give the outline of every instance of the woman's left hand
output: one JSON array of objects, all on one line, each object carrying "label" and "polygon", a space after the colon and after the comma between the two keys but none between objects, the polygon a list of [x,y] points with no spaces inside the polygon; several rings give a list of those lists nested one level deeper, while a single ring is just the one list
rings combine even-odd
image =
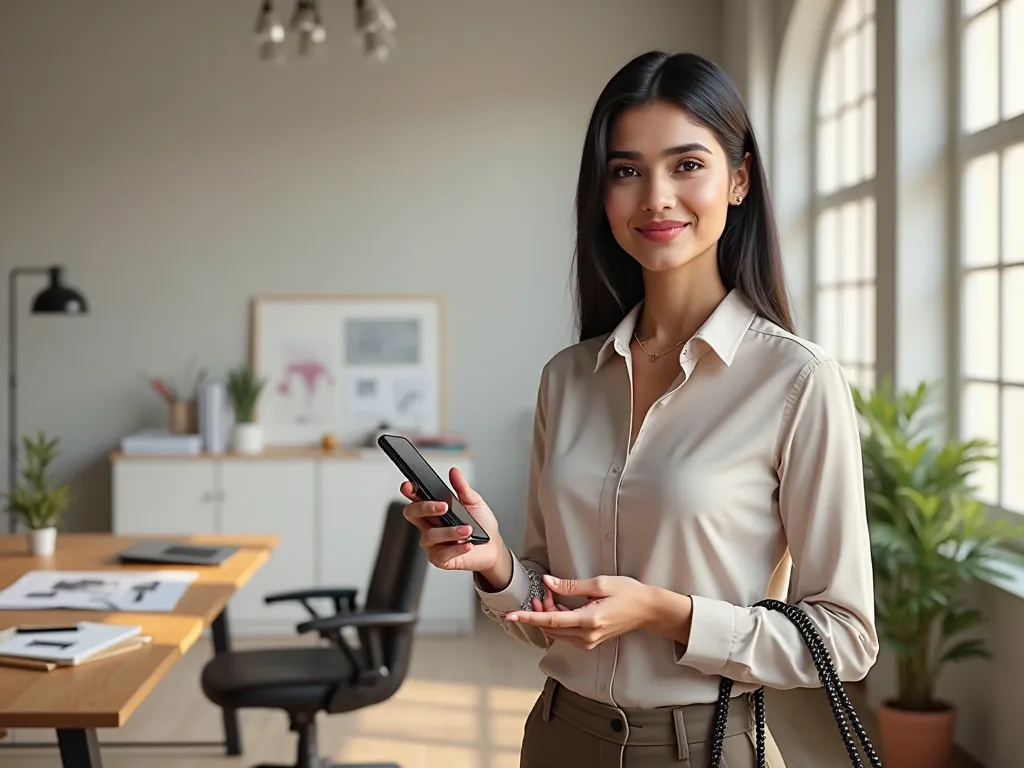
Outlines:
[{"label": "woman's left hand", "polygon": [[505,615],[505,620],[538,626],[550,639],[567,642],[585,650],[591,650],[607,640],[638,628],[651,626],[655,620],[653,590],[635,579],[622,576],[600,576],[584,580],[559,579],[545,574],[543,578],[546,587],[555,594],[588,598],[589,602],[580,608],[552,610],[545,605],[542,611],[514,611]]}]

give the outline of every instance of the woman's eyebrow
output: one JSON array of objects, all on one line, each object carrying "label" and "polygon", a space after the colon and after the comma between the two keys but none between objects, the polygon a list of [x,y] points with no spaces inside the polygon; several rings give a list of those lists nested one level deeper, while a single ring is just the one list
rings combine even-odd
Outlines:
[{"label": "woman's eyebrow", "polygon": [[[702,144],[695,142],[689,143],[671,147],[661,152],[661,157],[667,157],[697,151],[701,151],[710,154],[710,150]],[[630,150],[611,150],[608,154],[608,160],[617,159],[638,160],[642,158],[642,153]]]}]

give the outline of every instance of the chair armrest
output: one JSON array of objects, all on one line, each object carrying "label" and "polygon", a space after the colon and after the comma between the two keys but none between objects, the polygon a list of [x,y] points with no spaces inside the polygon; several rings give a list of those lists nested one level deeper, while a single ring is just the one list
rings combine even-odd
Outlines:
[{"label": "chair armrest", "polygon": [[310,589],[275,593],[264,596],[264,604],[286,601],[298,601],[306,599],[325,598],[332,598],[353,599],[358,595],[358,590],[354,588],[312,588]]},{"label": "chair armrest", "polygon": [[358,613],[340,614],[336,616],[324,618],[318,618],[299,624],[296,629],[300,634],[313,631],[320,632],[334,632],[345,628],[366,629],[403,626],[415,623],[418,617],[417,613],[403,612],[370,611]]},{"label": "chair armrest", "polygon": [[317,612],[309,602],[310,600],[328,598],[332,599],[335,614],[340,614],[355,611],[358,590],[353,588],[336,588],[324,587],[275,593],[264,596],[264,603],[268,605],[281,602],[290,601],[301,602],[313,620],[322,618],[321,614]]}]

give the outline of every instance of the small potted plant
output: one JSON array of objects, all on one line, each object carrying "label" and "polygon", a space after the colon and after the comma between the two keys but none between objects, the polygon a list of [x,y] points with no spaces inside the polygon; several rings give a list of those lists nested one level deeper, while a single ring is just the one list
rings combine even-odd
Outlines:
[{"label": "small potted plant", "polygon": [[51,556],[55,550],[57,525],[70,503],[70,491],[67,484],[51,485],[48,473],[51,464],[58,454],[59,438],[47,438],[43,431],[39,431],[35,439],[26,436],[22,438],[25,458],[22,473],[23,483],[5,492],[9,512],[22,520],[28,528],[32,555]]},{"label": "small potted plant", "polygon": [[256,405],[266,383],[265,379],[258,378],[250,366],[244,365],[231,371],[228,376],[227,390],[235,411],[235,422],[232,432],[232,447],[237,453],[252,454],[259,453],[263,448],[263,438],[261,426],[253,422]]},{"label": "small potted plant", "polygon": [[982,440],[936,440],[930,429],[935,419],[924,410],[931,393],[927,384],[895,395],[888,380],[883,389],[866,395],[854,389],[854,401],[863,420],[862,449],[876,597],[876,622],[882,643],[894,651],[897,667],[896,696],[882,703],[878,713],[880,745],[887,768],[946,767],[952,750],[956,713],[953,705],[936,697],[936,684],[946,664],[989,656],[983,640],[970,633],[986,620],[982,612],[968,602],[967,588],[978,579],[1004,576],[998,562],[1021,559],[1000,545],[1024,534],[1024,529],[1005,520],[990,519],[985,506],[976,499],[971,477],[978,466],[993,459],[992,445]]}]

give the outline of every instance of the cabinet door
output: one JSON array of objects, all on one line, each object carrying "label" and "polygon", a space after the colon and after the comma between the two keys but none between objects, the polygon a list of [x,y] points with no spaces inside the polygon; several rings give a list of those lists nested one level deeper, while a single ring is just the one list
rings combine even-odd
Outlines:
[{"label": "cabinet door", "polygon": [[268,593],[316,586],[315,547],[315,484],[316,462],[309,460],[275,460],[274,459],[221,459],[221,526],[224,534],[276,534],[280,543],[266,562],[231,600],[228,616],[244,631],[277,631],[291,627],[309,616],[300,604],[265,605],[262,598]]},{"label": "cabinet door", "polygon": [[199,459],[140,459],[119,459],[113,463],[112,524],[114,533],[145,535],[177,535],[216,532],[216,462]]},{"label": "cabinet door", "polygon": [[387,507],[393,500],[402,498],[398,491],[401,480],[390,461],[371,459],[325,459],[321,464],[320,514],[322,521],[322,533],[319,544],[324,585],[358,588],[360,605],[364,601],[380,543]]}]

